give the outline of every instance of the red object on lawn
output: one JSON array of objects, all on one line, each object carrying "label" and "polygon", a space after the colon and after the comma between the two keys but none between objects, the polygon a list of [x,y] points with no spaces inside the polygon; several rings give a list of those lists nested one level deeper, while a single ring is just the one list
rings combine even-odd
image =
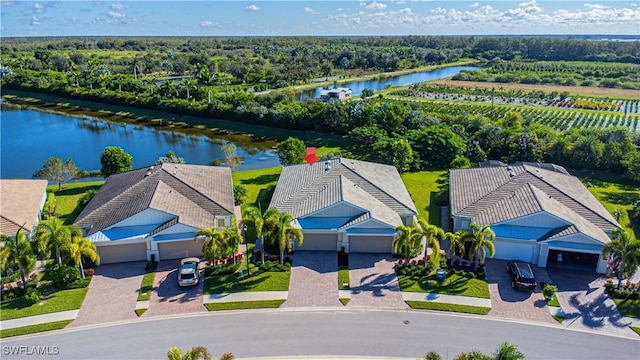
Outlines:
[{"label": "red object on lawn", "polygon": [[306,154],[305,159],[310,166],[311,166],[315,163],[317,159],[316,152],[316,148],[314,147],[307,147],[306,150],[307,156]]}]

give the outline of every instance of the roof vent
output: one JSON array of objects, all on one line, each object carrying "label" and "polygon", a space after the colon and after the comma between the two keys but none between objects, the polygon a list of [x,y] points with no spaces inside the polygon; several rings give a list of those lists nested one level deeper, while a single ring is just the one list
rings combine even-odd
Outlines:
[{"label": "roof vent", "polygon": [[330,163],[326,162],[328,163],[325,163],[325,171],[327,171],[331,169],[331,167]]},{"label": "roof vent", "polygon": [[515,177],[516,176],[515,172],[511,171],[509,173],[510,178],[511,177]]},{"label": "roof vent", "polygon": [[147,177],[151,175],[151,170],[148,170],[145,175],[145,177]]},{"label": "roof vent", "polygon": [[153,170],[154,169],[154,165],[151,165],[149,168],[149,170]]},{"label": "roof vent", "polygon": [[512,167],[511,166],[507,166],[506,169],[506,170],[511,171],[512,171]]}]

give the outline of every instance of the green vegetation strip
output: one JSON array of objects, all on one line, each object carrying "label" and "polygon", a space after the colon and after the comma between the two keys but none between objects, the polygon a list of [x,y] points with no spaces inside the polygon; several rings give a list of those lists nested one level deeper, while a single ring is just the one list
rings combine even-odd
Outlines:
[{"label": "green vegetation strip", "polygon": [[205,279],[204,290],[204,294],[216,294],[246,292],[273,291],[287,291],[289,286],[290,272],[265,272],[256,275],[246,276],[242,278],[234,274],[230,275],[216,276]]},{"label": "green vegetation strip", "polygon": [[398,280],[402,291],[411,292],[424,292],[463,296],[489,299],[490,295],[488,285],[485,280],[475,279],[463,277],[452,273],[445,281],[441,282],[435,279],[435,275],[427,278],[403,276],[398,276]]},{"label": "green vegetation strip", "polygon": [[561,306],[556,296],[556,294],[554,294],[552,299],[549,301],[548,301],[547,305],[550,306],[561,307]]},{"label": "green vegetation strip", "polygon": [[491,308],[466,305],[451,304],[436,302],[412,301],[405,301],[409,306],[414,309],[443,311],[454,312],[467,313],[472,314],[485,315],[490,312]]},{"label": "green vegetation strip", "polygon": [[147,310],[147,308],[142,308],[140,309],[135,309],[135,312],[138,317],[142,316]]},{"label": "green vegetation strip", "polygon": [[265,192],[268,187],[277,183],[282,168],[280,166],[261,169],[233,172],[232,175],[234,185],[241,185],[245,187],[247,194],[245,201],[246,204],[255,204],[256,207],[258,199],[262,196],[266,196]]},{"label": "green vegetation strip", "polygon": [[92,182],[68,183],[62,185],[62,190],[58,191],[58,185],[51,185],[46,188],[50,196],[55,196],[55,211],[65,222],[65,224],[72,224],[76,218],[84,208],[84,206],[78,206],[78,202],[89,190],[98,190],[104,183],[104,181],[96,181]]},{"label": "green vegetation strip", "polygon": [[252,301],[233,302],[217,303],[210,303],[204,304],[206,308],[210,311],[238,310],[243,309],[271,308],[277,308],[281,306],[286,300],[282,299],[280,300],[274,300]]},{"label": "green vegetation strip", "polygon": [[562,323],[564,321],[564,317],[563,317],[556,315],[552,315],[552,316],[558,323]]},{"label": "green vegetation strip", "polygon": [[0,338],[5,338],[15,336],[30,334],[48,331],[62,329],[74,320],[63,320],[61,321],[51,322],[47,323],[27,326],[15,328],[7,329],[0,330]]},{"label": "green vegetation strip", "polygon": [[26,304],[22,297],[3,302],[0,306],[0,320],[7,320],[50,313],[79,309],[88,290],[86,287],[81,289],[61,290],[42,297],[39,303],[31,305]]},{"label": "green vegetation strip", "polygon": [[406,173],[402,173],[402,179],[418,211],[419,218],[426,220],[431,224],[441,226],[440,213],[440,207],[436,204],[437,195],[447,175],[447,171],[420,171],[422,172]]},{"label": "green vegetation strip", "polygon": [[[349,271],[348,266],[344,265],[340,265],[342,266],[339,266],[338,275],[338,280],[339,290],[345,290],[349,289],[350,280],[349,275]],[[342,286],[347,283],[347,286]]]},{"label": "green vegetation strip", "polygon": [[137,301],[145,301],[150,300],[154,282],[155,275],[155,271],[151,271],[144,274],[141,285]]},{"label": "green vegetation strip", "polygon": [[640,318],[640,299],[635,300],[629,299],[613,299],[618,309],[622,316],[626,317],[635,318]]},{"label": "green vegetation strip", "polygon": [[630,329],[637,333],[639,336],[640,334],[640,327],[638,327],[630,326]]},{"label": "green vegetation strip", "polygon": [[340,298],[339,300],[345,307],[348,304],[351,299],[349,298]]}]

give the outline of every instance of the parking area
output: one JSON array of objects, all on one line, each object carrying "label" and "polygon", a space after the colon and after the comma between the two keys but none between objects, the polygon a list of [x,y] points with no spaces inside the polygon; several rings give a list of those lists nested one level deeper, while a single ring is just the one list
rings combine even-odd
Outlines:
[{"label": "parking area", "polygon": [[291,276],[287,301],[281,306],[286,307],[308,307],[331,306],[343,306],[339,301],[338,290],[338,277],[337,272],[338,268],[337,255],[335,252],[314,251],[297,251],[291,256],[292,262]]},{"label": "parking area", "polygon": [[134,319],[138,317],[134,311],[139,290],[145,270],[145,261],[101,265],[97,268],[77,317],[68,327],[76,327]]},{"label": "parking area", "polygon": [[[489,316],[512,319],[541,322],[558,325],[558,323],[551,316],[539,286],[532,292],[515,289],[511,288],[511,279],[506,270],[507,261],[503,260],[487,259],[486,264],[487,282],[488,280],[492,306]],[[545,269],[532,266],[533,271],[537,282],[551,282]]]},{"label": "parking area", "polygon": [[[202,312],[207,311],[202,302],[203,286],[202,278],[198,285],[189,287],[180,287],[177,282],[178,270],[180,259],[174,259],[170,260],[164,260],[159,262],[154,282],[154,290],[151,296],[150,302],[148,310],[144,313],[143,317],[158,316],[162,316],[187,313]],[[200,274],[203,275],[202,269]]]},{"label": "parking area", "polygon": [[355,308],[403,309],[408,308],[402,297],[396,274],[393,269],[394,261],[391,255],[377,254],[361,254],[353,253],[349,254],[350,284],[352,292],[351,299],[347,306]]}]

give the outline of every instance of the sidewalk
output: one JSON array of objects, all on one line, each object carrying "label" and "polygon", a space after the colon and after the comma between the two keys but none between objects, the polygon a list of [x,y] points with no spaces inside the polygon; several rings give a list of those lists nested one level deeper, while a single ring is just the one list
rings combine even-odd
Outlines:
[{"label": "sidewalk", "polygon": [[70,311],[65,311],[20,318],[8,320],[0,321],[0,328],[4,330],[5,329],[9,329],[21,327],[41,324],[65,320],[72,320],[76,318],[78,314],[79,310],[68,310]]}]

